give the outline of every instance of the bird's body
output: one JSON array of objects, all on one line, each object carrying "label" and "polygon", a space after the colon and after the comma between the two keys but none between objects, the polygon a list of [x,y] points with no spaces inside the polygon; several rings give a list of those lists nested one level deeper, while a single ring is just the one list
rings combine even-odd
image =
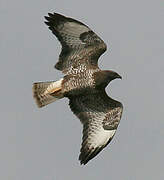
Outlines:
[{"label": "bird's body", "polygon": [[63,78],[58,81],[34,83],[33,88],[33,94],[38,106],[41,107],[53,102],[58,99],[65,97],[69,98],[70,102],[69,103],[71,109],[75,115],[79,118],[83,125],[83,139],[80,156],[79,157],[81,164],[85,164],[99,153],[112,139],[115,133],[121,118],[123,108],[121,103],[111,98],[106,94],[105,89],[109,82],[117,78],[121,78],[120,75],[113,71],[102,71],[98,66],[97,62],[100,55],[104,53],[106,49],[106,45],[89,27],[78,21],[61,15],[56,13],[52,14],[49,13],[49,17],[45,17],[47,21],[46,23],[49,27],[49,28],[62,44],[62,50],[58,61],[55,66],[59,70],[60,70],[65,74]]},{"label": "bird's body", "polygon": [[73,95],[82,93],[84,92],[84,93],[89,90],[90,91],[93,87],[94,89],[95,84],[95,80],[93,79],[93,75],[94,73],[99,71],[99,69],[86,69],[85,71],[84,69],[82,73],[81,69],[79,72],[75,72],[74,74],[70,74],[65,76],[64,75],[63,88],[64,93],[68,94],[72,94],[73,92]]}]

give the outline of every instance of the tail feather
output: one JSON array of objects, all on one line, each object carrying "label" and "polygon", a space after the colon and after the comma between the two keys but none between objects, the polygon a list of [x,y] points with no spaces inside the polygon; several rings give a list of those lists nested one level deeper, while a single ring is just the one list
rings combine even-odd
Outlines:
[{"label": "tail feather", "polygon": [[38,82],[33,84],[33,89],[32,87],[33,92],[33,96],[35,100],[38,107],[42,107],[51,103],[59,99],[63,98],[62,89],[62,80],[64,79],[62,79],[58,81],[44,82]]}]

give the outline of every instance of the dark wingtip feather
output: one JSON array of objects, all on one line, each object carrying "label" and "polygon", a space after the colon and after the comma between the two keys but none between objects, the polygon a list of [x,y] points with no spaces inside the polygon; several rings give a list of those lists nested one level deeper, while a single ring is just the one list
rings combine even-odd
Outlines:
[{"label": "dark wingtip feather", "polygon": [[47,25],[50,27],[57,28],[59,24],[60,25],[62,22],[66,21],[66,17],[65,17],[61,15],[56,13],[52,14],[53,13],[48,13],[48,16],[44,16],[45,20],[46,20],[45,23]]},{"label": "dark wingtip feather", "polygon": [[53,13],[52,15],[52,13],[48,13],[48,16],[44,16],[45,19],[49,21],[51,20],[51,21],[55,19],[58,21],[60,20],[61,21],[66,19],[68,18],[62,15],[57,13]]},{"label": "dark wingtip feather", "polygon": [[45,24],[49,26],[50,26],[50,23],[46,21],[44,21]]},{"label": "dark wingtip feather", "polygon": [[45,19],[50,16],[44,16]]},{"label": "dark wingtip feather", "polygon": [[85,165],[86,164],[98,154],[111,142],[112,138],[110,138],[107,143],[100,147],[92,148],[87,148],[86,146],[81,148],[80,152],[81,150],[81,152],[79,156],[80,164],[83,165],[81,164]]},{"label": "dark wingtip feather", "polygon": [[55,13],[54,14],[50,13],[47,14],[51,17],[53,17]]},{"label": "dark wingtip feather", "polygon": [[58,13],[54,13],[56,12],[52,13],[48,13],[48,16],[44,16],[47,21],[52,22],[52,24],[56,26],[57,25],[61,23],[69,21],[70,22],[75,22],[79,24],[83,25],[87,27],[86,25],[81,22],[76,20],[69,17],[64,16]]},{"label": "dark wingtip feather", "polygon": [[98,147],[94,149],[94,148],[89,150],[88,148],[88,151],[84,151],[86,150],[82,149],[80,155],[79,156],[80,164],[83,165],[81,164],[85,165],[86,164],[98,154],[104,147],[103,145],[102,147]]}]

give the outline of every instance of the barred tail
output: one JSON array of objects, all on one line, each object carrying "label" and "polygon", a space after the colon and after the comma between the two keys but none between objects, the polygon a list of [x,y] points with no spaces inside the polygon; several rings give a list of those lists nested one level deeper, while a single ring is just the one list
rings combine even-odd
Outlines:
[{"label": "barred tail", "polygon": [[60,81],[43,82],[38,82],[33,84],[33,89],[32,87],[33,95],[33,96],[35,100],[38,107],[42,107],[51,103],[59,99],[63,98],[63,95],[61,89],[62,91],[62,83],[63,79],[58,80]]}]

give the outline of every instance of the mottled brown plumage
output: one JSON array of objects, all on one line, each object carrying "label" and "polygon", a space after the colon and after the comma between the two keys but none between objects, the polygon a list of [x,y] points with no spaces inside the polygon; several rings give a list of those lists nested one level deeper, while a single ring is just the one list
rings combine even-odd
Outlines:
[{"label": "mottled brown plumage", "polygon": [[48,18],[46,15],[45,19],[48,21],[44,22],[49,26],[49,28],[56,37],[57,37],[60,42],[62,46],[62,50],[59,57],[59,60],[55,66],[58,70],[62,70],[65,73],[73,73],[76,69],[80,71],[82,71],[89,66],[94,68],[95,65],[97,69],[97,63],[98,59],[102,53],[103,54],[106,50],[106,45],[89,27],[78,21],[71,18],[68,18],[59,14],[56,13],[52,14],[50,12]]},{"label": "mottled brown plumage", "polygon": [[106,86],[113,80],[122,76],[113,71],[102,71],[98,66],[98,59],[106,50],[106,44],[86,25],[78,21],[56,13],[50,14],[44,18],[48,21],[45,22],[54,35],[58,38],[62,46],[62,50],[59,57],[59,61],[55,65],[56,69],[61,70],[65,75],[60,81],[34,83],[33,88],[33,95],[39,108],[42,107],[58,99],[65,97],[69,98],[70,102],[69,103],[70,107],[73,112],[80,120],[83,125],[83,132],[82,145],[79,158],[81,164],[85,164],[99,153],[112,139],[115,133],[121,118],[123,108],[121,103],[109,97],[105,91]]}]

